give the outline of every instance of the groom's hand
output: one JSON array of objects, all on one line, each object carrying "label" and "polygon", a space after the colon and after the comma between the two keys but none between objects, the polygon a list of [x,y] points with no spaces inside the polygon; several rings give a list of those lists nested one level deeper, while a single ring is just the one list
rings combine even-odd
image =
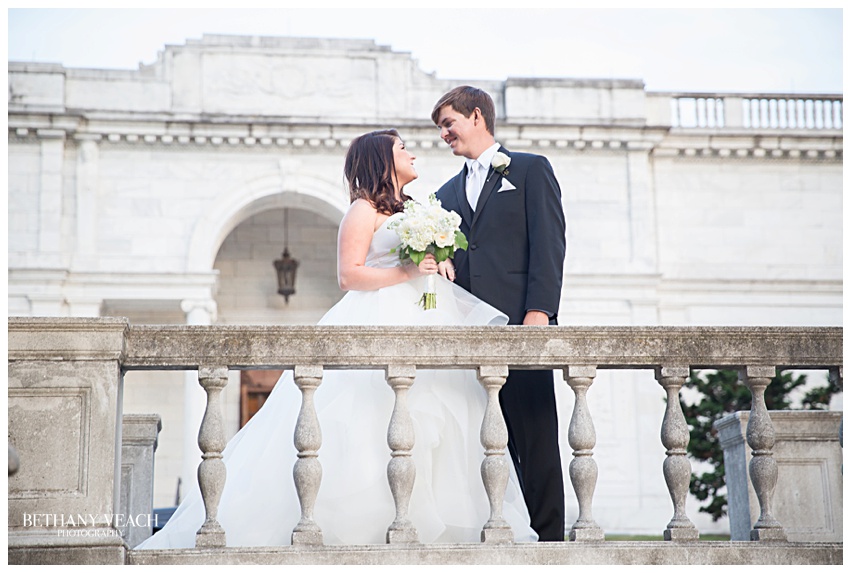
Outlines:
[{"label": "groom's hand", "polygon": [[549,318],[547,314],[541,311],[529,310],[526,314],[523,320],[523,325],[549,325]]},{"label": "groom's hand", "polygon": [[450,259],[446,259],[438,264],[438,273],[445,278],[449,280],[454,282],[455,278],[455,270],[454,265]]}]

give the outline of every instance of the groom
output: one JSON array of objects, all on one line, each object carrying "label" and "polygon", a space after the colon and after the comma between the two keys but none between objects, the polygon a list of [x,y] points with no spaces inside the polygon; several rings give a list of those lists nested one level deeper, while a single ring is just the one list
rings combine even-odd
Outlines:
[{"label": "groom", "polygon": [[[468,251],[456,251],[454,271],[451,265],[442,265],[441,274],[508,315],[510,325],[539,325],[556,324],[561,292],[565,246],[565,224],[560,188],[548,160],[542,156],[509,151],[499,145],[494,138],[495,109],[492,98],[485,91],[469,86],[460,86],[445,94],[434,106],[431,117],[440,130],[440,136],[450,147],[454,155],[466,158],[465,166],[436,193],[444,208],[459,213],[462,218],[461,229],[469,239]],[[552,371],[512,370],[500,393],[500,402],[509,432],[509,448],[531,518],[531,524],[542,541],[563,541],[565,524],[563,479],[558,441],[558,427]]]}]

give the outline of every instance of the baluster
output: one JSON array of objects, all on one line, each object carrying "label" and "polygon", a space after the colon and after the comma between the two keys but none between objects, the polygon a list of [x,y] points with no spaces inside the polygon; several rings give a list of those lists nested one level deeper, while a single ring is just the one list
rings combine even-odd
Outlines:
[{"label": "baluster", "polygon": [[679,99],[675,98],[670,99],[671,123],[671,127],[680,127],[679,112]]},{"label": "baluster", "polygon": [[709,126],[708,118],[707,103],[707,98],[696,98],[696,108],[697,126],[705,128]]},{"label": "baluster", "polygon": [[293,470],[293,475],[301,510],[301,518],[291,534],[291,545],[323,545],[322,531],[313,518],[314,506],[322,478],[322,468],[318,458],[318,451],[322,443],[321,431],[313,400],[315,391],[321,383],[323,367],[316,365],[296,365],[294,369],[294,381],[302,393],[302,402],[297,421],[294,436],[294,444],[298,451]]},{"label": "baluster", "polygon": [[395,393],[395,402],[387,433],[387,443],[391,450],[391,458],[387,468],[388,479],[396,509],[396,516],[386,533],[386,543],[418,543],[418,534],[416,529],[408,518],[408,510],[416,473],[415,466],[411,458],[411,453],[415,440],[413,422],[408,409],[407,394],[414,381],[416,370],[415,366],[401,365],[389,365],[386,372],[387,381]]},{"label": "baluster", "polygon": [[579,504],[579,516],[569,532],[569,541],[593,541],[604,540],[604,533],[593,519],[591,509],[592,500],[598,474],[597,465],[592,457],[596,439],[595,430],[586,399],[586,393],[596,375],[596,366],[568,366],[565,370],[566,381],[575,394],[575,401],[568,434],[568,441],[573,451],[574,458],[569,465],[569,475]]},{"label": "baluster", "polygon": [[198,478],[199,486],[205,508],[206,518],[202,526],[196,533],[196,547],[224,547],[226,543],[225,531],[217,520],[218,507],[226,480],[226,468],[222,458],[222,453],[226,444],[220,395],[228,380],[228,368],[224,366],[200,366],[198,370],[199,382],[207,394],[207,404],[199,431],[198,444],[202,452],[202,460],[198,468]]},{"label": "baluster", "polygon": [[509,468],[505,455],[508,439],[508,433],[499,402],[499,391],[505,383],[508,373],[508,366],[481,366],[478,370],[478,379],[487,392],[487,402],[480,434],[480,439],[485,451],[485,457],[481,466],[481,473],[490,506],[490,519],[484,524],[481,534],[481,542],[486,543],[513,543],[514,539],[513,531],[503,516],[503,505],[509,474]]},{"label": "baluster", "polygon": [[655,372],[656,379],[665,390],[667,395],[666,409],[661,428],[661,441],[666,450],[667,457],[663,464],[663,473],[674,507],[674,514],[663,535],[666,541],[698,540],[700,534],[687,516],[685,509],[691,473],[691,465],[686,455],[689,438],[689,430],[680,404],[679,393],[689,374],[689,366],[676,366],[672,367],[656,367]]},{"label": "baluster", "polygon": [[752,406],[750,411],[746,434],[748,444],[752,450],[752,458],[749,465],[749,474],[760,505],[760,517],[751,531],[751,541],[777,540],[786,541],[786,535],[781,525],[771,514],[771,502],[776,485],[778,469],[772,451],[775,441],[775,431],[766,407],[764,397],[765,390],[776,373],[775,367],[757,366],[747,366],[744,373],[746,383],[752,393]]}]

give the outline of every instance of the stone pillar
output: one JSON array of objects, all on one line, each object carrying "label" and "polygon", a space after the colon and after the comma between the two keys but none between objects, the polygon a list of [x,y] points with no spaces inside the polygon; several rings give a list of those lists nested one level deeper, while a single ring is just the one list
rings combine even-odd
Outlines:
[{"label": "stone pillar", "polygon": [[671,367],[657,367],[655,371],[657,380],[667,393],[666,408],[661,430],[661,438],[667,457],[663,464],[663,473],[674,507],[674,514],[663,534],[663,538],[667,541],[698,540],[699,536],[697,529],[686,515],[685,509],[691,474],[691,465],[687,457],[687,447],[689,440],[689,429],[680,404],[679,393],[690,371],[688,366],[673,366]]},{"label": "stone pillar", "polygon": [[744,98],[727,95],[723,98],[724,114],[724,128],[743,128],[745,124],[744,119]]},{"label": "stone pillar", "polygon": [[8,479],[8,563],[13,564],[58,563],[67,564],[123,564],[125,547],[116,524],[118,509],[118,476],[120,469],[122,380],[121,361],[127,324],[123,319],[10,318],[8,330],[8,420],[9,442],[19,456],[19,470]]},{"label": "stone pillar", "polygon": [[103,304],[103,299],[99,297],[87,296],[68,296],[66,302],[69,316],[78,317],[97,317],[101,315],[101,308]]},{"label": "stone pillar", "polygon": [[387,470],[388,480],[395,504],[396,516],[393,522],[389,527],[386,536],[387,543],[418,543],[418,532],[408,517],[409,504],[415,480],[416,472],[411,456],[415,440],[413,422],[407,404],[407,392],[413,384],[416,371],[415,366],[401,365],[389,365],[386,372],[387,381],[395,393],[395,402],[388,429],[387,442],[391,450],[391,458]]},{"label": "stone pillar", "polygon": [[[186,371],[184,375],[183,464],[181,475],[181,500],[184,492],[191,490],[197,482],[197,469],[201,460],[201,451],[197,443],[198,433],[206,404],[206,396],[204,390],[199,386],[198,373],[194,371]],[[215,301],[208,299],[187,299],[181,302],[181,308],[186,315],[186,325],[210,325],[215,321],[217,308]]]},{"label": "stone pillar", "polygon": [[91,258],[96,254],[96,243],[99,226],[97,222],[98,208],[99,142],[101,136],[96,134],[77,134],[78,148],[76,170],[76,225],[75,268],[88,268],[91,263]]},{"label": "stone pillar", "polygon": [[153,505],[154,456],[157,445],[158,434],[162,427],[160,416],[155,414],[148,415],[124,415],[122,427],[120,512],[124,524],[118,524],[123,536],[129,547],[133,548],[152,535],[154,524],[152,515]]},{"label": "stone pillar", "polygon": [[776,373],[775,367],[759,366],[747,366],[743,373],[746,383],[752,394],[752,406],[747,428],[747,441],[753,456],[749,465],[749,474],[758,498],[761,512],[758,520],[751,531],[751,541],[786,541],[786,536],[781,525],[772,515],[771,504],[777,480],[777,464],[772,451],[776,438],[775,431],[766,407],[764,397],[765,390]]},{"label": "stone pillar", "polygon": [[569,532],[569,541],[603,541],[605,536],[602,530],[593,519],[591,510],[593,495],[596,485],[598,471],[596,462],[592,459],[596,438],[595,430],[586,399],[586,394],[596,375],[596,366],[568,366],[564,372],[567,383],[575,393],[574,407],[569,427],[568,441],[573,451],[574,458],[569,465],[569,476],[577,497],[579,508],[579,516]]},{"label": "stone pillar", "polygon": [[503,504],[510,471],[506,459],[506,451],[508,439],[508,433],[499,402],[499,392],[508,377],[508,366],[483,366],[478,368],[478,379],[487,392],[487,403],[480,435],[481,442],[485,449],[485,457],[481,466],[481,472],[490,507],[490,516],[481,533],[481,542],[486,543],[513,543],[514,535],[508,523],[503,516]]},{"label": "stone pillar", "polygon": [[[631,272],[655,274],[658,268],[656,208],[653,192],[652,170],[649,155],[653,145],[650,141],[629,142],[626,154],[627,187],[629,214],[629,256]],[[650,316],[639,316],[635,322],[641,324],[655,324],[658,319],[651,312]]]},{"label": "stone pillar", "polygon": [[65,145],[65,131],[60,129],[39,129],[37,133],[41,144],[39,195],[39,254],[39,265],[44,268],[54,268],[63,266],[62,248],[62,217],[63,169]]}]

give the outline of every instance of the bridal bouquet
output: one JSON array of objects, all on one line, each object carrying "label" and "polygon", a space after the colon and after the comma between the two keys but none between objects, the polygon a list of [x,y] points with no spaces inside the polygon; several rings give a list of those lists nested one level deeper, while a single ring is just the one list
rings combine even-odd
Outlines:
[{"label": "bridal bouquet", "polygon": [[[430,194],[426,203],[409,200],[405,202],[403,212],[392,220],[387,227],[396,231],[401,241],[398,250],[402,261],[409,259],[417,266],[428,253],[432,253],[438,263],[453,257],[456,249],[467,249],[468,242],[464,234],[459,230],[461,218],[458,214],[443,209],[435,194]],[[419,304],[426,310],[436,308],[436,296],[434,284],[434,275],[429,275],[426,290]]]}]

